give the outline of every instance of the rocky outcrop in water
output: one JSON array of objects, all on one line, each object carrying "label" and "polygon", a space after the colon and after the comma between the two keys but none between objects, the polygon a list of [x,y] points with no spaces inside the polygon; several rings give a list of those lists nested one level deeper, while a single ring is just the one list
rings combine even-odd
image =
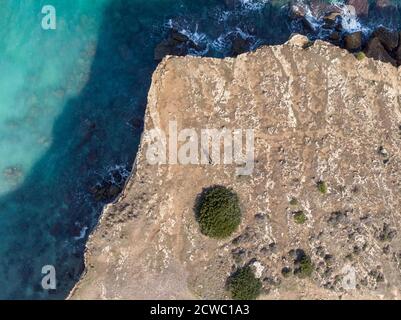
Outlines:
[{"label": "rocky outcrop in water", "polygon": [[156,61],[161,61],[164,57],[168,55],[183,56],[187,55],[191,49],[199,49],[196,44],[185,35],[173,29],[170,32],[167,38],[157,45],[154,52],[154,57]]},{"label": "rocky outcrop in water", "polygon": [[[227,298],[226,278],[239,267],[250,265],[263,283],[262,299],[400,298],[401,278],[401,215],[401,156],[399,149],[401,138],[401,114],[399,100],[401,85],[401,72],[390,64],[364,57],[357,58],[345,50],[322,41],[311,42],[299,35],[283,45],[263,47],[254,52],[223,60],[193,57],[168,57],[163,60],[154,74],[149,96],[145,122],[145,132],[156,128],[168,133],[169,122],[174,119],[180,129],[191,128],[197,131],[203,128],[253,129],[255,138],[255,166],[251,175],[236,175],[236,166],[215,164],[191,165],[151,165],[146,157],[148,145],[143,137],[132,175],[118,201],[106,207],[98,226],[88,241],[86,256],[86,272],[71,294],[72,299],[98,299]],[[202,189],[215,184],[231,187],[240,197],[243,215],[239,229],[229,239],[215,240],[201,235],[193,210],[195,200]]]},{"label": "rocky outcrop in water", "polygon": [[[363,51],[369,57],[393,64],[395,66],[401,65],[401,49],[400,32],[380,26],[371,31],[366,30],[362,32],[362,25],[359,21],[367,17],[369,13],[369,5],[367,0],[348,0],[345,5],[332,5],[328,3],[314,2],[313,0],[308,7],[304,2],[295,1],[288,6],[288,15],[293,21],[298,23],[301,27],[301,32],[307,35],[312,39],[322,39],[353,52]],[[391,13],[396,11],[390,2],[378,1],[375,6],[375,14],[381,15],[385,18],[391,18]]]}]

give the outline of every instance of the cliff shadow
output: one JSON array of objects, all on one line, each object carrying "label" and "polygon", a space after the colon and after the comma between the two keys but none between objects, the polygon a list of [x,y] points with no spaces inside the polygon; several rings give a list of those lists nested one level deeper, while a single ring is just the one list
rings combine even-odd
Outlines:
[{"label": "cliff shadow", "polygon": [[[205,25],[208,18],[207,6],[217,4],[224,7],[224,0],[206,0],[198,3],[188,0],[168,1],[113,0],[104,10],[103,19],[98,35],[97,47],[90,70],[89,80],[78,96],[68,101],[53,125],[51,145],[44,155],[38,160],[18,189],[0,198],[0,231],[3,236],[0,246],[0,299],[64,299],[79,278],[83,270],[83,256],[86,239],[95,226],[104,204],[115,198],[129,173],[135,157],[143,127],[143,119],[152,73],[157,64],[154,60],[154,49],[164,36],[163,24],[168,17],[181,11],[181,3],[187,6],[182,15],[197,10]],[[57,290],[46,291],[41,287],[42,269],[46,265],[52,265],[56,268]],[[254,25],[267,34],[274,32],[260,18]],[[273,11],[268,13],[275,24],[276,19]]]},{"label": "cliff shadow", "polygon": [[[106,7],[98,37],[97,48],[90,71],[90,78],[78,96],[68,101],[61,114],[54,123],[51,146],[34,166],[18,189],[0,198],[0,229],[2,233],[0,273],[0,299],[62,299],[66,296],[83,271],[83,252],[86,238],[95,225],[105,201],[110,201],[116,193],[100,202],[92,193],[93,187],[105,181],[111,181],[118,185],[123,184],[125,175],[130,171],[137,149],[141,132],[147,94],[152,72],[156,65],[153,59],[154,40],[149,39],[149,32],[138,19],[155,17],[150,7],[134,1],[116,0]],[[57,290],[44,291],[41,286],[42,268],[45,264],[55,266],[57,278]]]}]

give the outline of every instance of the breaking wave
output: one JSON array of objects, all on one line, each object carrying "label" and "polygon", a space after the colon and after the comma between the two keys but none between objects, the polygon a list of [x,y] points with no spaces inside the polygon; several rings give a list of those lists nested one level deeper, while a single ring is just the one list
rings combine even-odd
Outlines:
[{"label": "breaking wave", "polygon": [[[289,2],[283,5],[276,5],[272,0],[234,0],[232,7],[228,8],[224,6],[217,8],[213,11],[212,18],[208,17],[208,23],[205,25],[188,17],[170,18],[165,25],[165,31],[174,29],[185,35],[196,45],[197,49],[190,49],[188,54],[203,56],[223,56],[230,55],[235,39],[247,40],[249,50],[253,50],[264,44],[278,44],[286,41],[291,33],[305,33],[299,22],[289,18]],[[328,31],[324,27],[325,23],[324,17],[330,10],[339,12],[341,16],[342,32],[347,33],[362,31],[366,37],[379,25],[384,25],[392,30],[399,27],[398,22],[388,17],[373,14],[371,19],[359,17],[354,7],[345,4],[344,0],[326,2],[326,6],[322,5],[313,7],[313,3],[305,0],[299,0],[291,3],[304,13],[304,18],[311,30],[309,36],[313,39],[325,39],[328,35]]]}]

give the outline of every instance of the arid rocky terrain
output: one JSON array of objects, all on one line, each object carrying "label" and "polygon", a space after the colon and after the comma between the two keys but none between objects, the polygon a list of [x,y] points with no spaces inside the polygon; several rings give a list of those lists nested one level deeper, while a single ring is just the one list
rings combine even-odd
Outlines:
[{"label": "arid rocky terrain", "polygon": [[[264,47],[236,58],[218,59],[190,57],[165,57],[155,72],[149,94],[144,131],[158,128],[168,133],[169,121],[176,121],[179,129],[192,128],[199,130],[204,128],[253,129],[255,134],[255,168],[250,176],[236,176],[237,165],[208,164],[204,165],[150,165],[146,159],[147,145],[144,137],[137,156],[135,168],[120,198],[105,208],[98,226],[87,243],[86,272],[69,296],[73,299],[229,299],[225,280],[238,267],[250,264],[264,284],[261,299],[400,299],[401,277],[401,193],[401,113],[400,106],[401,72],[393,65],[368,58],[358,59],[347,51],[322,41],[311,42],[297,35],[284,45]],[[230,238],[223,240],[210,239],[200,233],[193,209],[196,197],[206,187],[217,184],[232,188],[241,200],[243,218],[239,229]],[[300,277],[297,271],[301,256],[309,256],[314,272],[308,277]],[[347,279],[353,272],[355,277],[355,287]]]}]

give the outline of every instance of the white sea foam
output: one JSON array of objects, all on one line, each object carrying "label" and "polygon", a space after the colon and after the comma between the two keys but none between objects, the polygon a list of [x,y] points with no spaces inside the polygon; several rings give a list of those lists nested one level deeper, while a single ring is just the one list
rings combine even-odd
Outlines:
[{"label": "white sea foam", "polygon": [[263,9],[266,4],[270,2],[270,0],[240,0],[241,4],[242,7],[249,10],[259,10]]},{"label": "white sea foam", "polygon": [[75,240],[77,241],[83,239],[85,236],[88,229],[88,227],[87,226],[83,227],[80,231],[80,235],[79,236],[75,236],[74,239]]},{"label": "white sea foam", "polygon": [[[232,46],[232,42],[237,36],[245,39],[249,42],[250,50],[253,50],[264,44],[268,43],[272,40],[259,34],[259,37],[251,33],[246,30],[246,20],[261,14],[255,11],[263,9],[272,0],[239,0],[239,5],[232,10],[222,9],[216,9],[213,14],[215,21],[210,22],[217,27],[208,31],[202,29],[198,24],[189,22],[182,19],[169,19],[164,26],[170,29],[174,29],[185,35],[195,43],[198,47],[197,49],[190,49],[188,54],[195,55],[206,55],[212,53],[217,53],[224,56],[229,54]],[[365,35],[369,35],[379,22],[369,25],[364,24],[357,15],[354,8],[345,4],[345,0],[332,0],[331,4],[339,9],[342,17],[342,29],[344,33],[349,33],[357,31],[362,31]],[[313,31],[314,37],[324,39],[329,35],[330,31],[324,28],[324,15],[328,12],[313,10],[305,0],[299,0],[294,3],[305,12],[305,18]],[[302,31],[302,27],[298,22],[294,21],[288,21],[289,33]],[[217,35],[213,32],[220,29],[225,31]],[[284,5],[280,10],[288,10],[288,6]]]},{"label": "white sea foam", "polygon": [[338,6],[341,10],[342,22],[342,26],[344,31],[349,32],[361,31],[365,33],[369,33],[371,31],[370,28],[361,24],[360,20],[357,15],[354,7],[353,6],[349,6],[342,4],[338,4]]}]

